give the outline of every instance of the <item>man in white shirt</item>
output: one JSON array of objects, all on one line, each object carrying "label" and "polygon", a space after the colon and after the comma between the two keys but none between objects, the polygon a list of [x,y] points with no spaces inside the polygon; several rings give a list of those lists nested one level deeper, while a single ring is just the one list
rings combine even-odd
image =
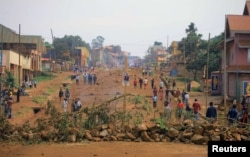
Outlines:
[{"label": "man in white shirt", "polygon": [[189,98],[189,95],[186,91],[184,98],[185,96],[185,102],[184,102],[187,106]]}]

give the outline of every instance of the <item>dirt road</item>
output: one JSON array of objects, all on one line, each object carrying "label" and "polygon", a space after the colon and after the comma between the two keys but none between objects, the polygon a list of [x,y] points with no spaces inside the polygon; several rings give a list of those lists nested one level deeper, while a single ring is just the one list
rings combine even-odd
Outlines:
[{"label": "dirt road", "polygon": [[[12,157],[16,156],[25,157],[43,156],[50,157],[65,157],[72,156],[77,157],[84,156],[119,157],[117,156],[138,157],[149,157],[154,156],[163,157],[190,157],[188,156],[197,157],[203,157],[207,156],[207,146],[167,142],[94,142],[84,142],[80,143],[69,143],[55,144],[57,143],[31,145],[11,144],[0,143],[0,151],[1,157]],[[77,85],[73,79],[69,86],[72,96],[73,97],[80,97],[84,106],[90,106],[94,103],[99,103],[111,98],[116,94],[123,94],[125,90],[123,85],[121,85],[122,75],[121,71],[112,71],[98,70],[94,72],[98,75],[97,85],[84,85],[82,81]],[[54,88],[54,93],[49,95],[50,98],[57,106],[60,110],[60,103],[58,97],[58,93],[63,81],[70,81],[70,76],[73,72],[64,72],[62,73],[58,73],[56,78],[45,82],[39,83],[36,89],[30,89],[29,93],[30,95],[25,97],[21,97],[21,102],[14,104],[13,110],[14,114],[13,119],[9,120],[12,124],[21,124],[28,120],[32,121],[41,116],[43,116],[43,112],[34,115],[31,106],[38,106],[31,99],[44,92],[50,87]],[[147,96],[151,99],[152,92],[150,88],[146,89],[135,88],[131,85],[126,88],[126,92]],[[136,71],[129,71],[131,78],[140,76],[140,70]],[[159,75],[155,74],[156,84],[159,84]],[[163,107],[163,101],[159,101],[160,108]],[[191,96],[190,102],[195,98]],[[148,77],[149,81],[152,77]],[[71,110],[69,106],[67,110]],[[203,104],[203,111],[205,107]]]}]

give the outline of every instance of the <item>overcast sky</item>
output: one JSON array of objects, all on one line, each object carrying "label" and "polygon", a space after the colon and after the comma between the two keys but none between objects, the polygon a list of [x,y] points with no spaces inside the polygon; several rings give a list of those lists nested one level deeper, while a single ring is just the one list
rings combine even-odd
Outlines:
[{"label": "overcast sky", "polygon": [[186,36],[185,30],[192,21],[198,29],[198,33],[203,35],[203,39],[208,39],[208,33],[212,37],[216,36],[224,31],[225,17],[226,14],[233,14],[242,15],[246,0],[0,0],[0,23],[13,30],[19,33],[19,23],[21,26],[21,35],[41,35],[47,42],[52,43],[51,30],[54,36],[60,38],[66,35],[78,35],[86,42],[91,44],[92,39],[100,35],[105,38],[104,45],[120,45],[123,51],[129,52],[133,55],[142,57],[150,46],[156,41],[162,42],[165,47],[169,46],[173,40],[178,41]]}]

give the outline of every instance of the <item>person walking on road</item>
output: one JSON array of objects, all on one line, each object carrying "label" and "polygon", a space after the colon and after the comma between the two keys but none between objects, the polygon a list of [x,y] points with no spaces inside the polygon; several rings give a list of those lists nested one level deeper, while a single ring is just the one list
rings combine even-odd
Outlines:
[{"label": "person walking on road", "polygon": [[140,77],[139,80],[140,89],[142,89],[143,81],[142,77],[141,79]]},{"label": "person walking on road", "polygon": [[195,117],[195,120],[198,121],[199,119],[199,112],[201,109],[200,103],[199,103],[197,99],[195,99],[193,103],[193,109]]},{"label": "person walking on road", "polygon": [[68,88],[66,88],[65,92],[65,96],[69,102],[70,93]]},{"label": "person walking on road", "polygon": [[210,123],[214,123],[214,122],[217,118],[217,111],[215,107],[214,106],[213,102],[211,102],[210,101],[209,106],[207,109],[206,113],[206,117]]},{"label": "person walking on road", "polygon": [[62,89],[63,88],[60,88],[59,93],[59,97],[60,103],[64,95],[64,93]]},{"label": "person walking on road", "polygon": [[20,100],[21,89],[19,87],[16,94],[17,102],[17,104]]},{"label": "person walking on road", "polygon": [[67,98],[64,98],[63,102],[62,103],[62,107],[64,112],[66,113],[67,111],[68,102]]}]

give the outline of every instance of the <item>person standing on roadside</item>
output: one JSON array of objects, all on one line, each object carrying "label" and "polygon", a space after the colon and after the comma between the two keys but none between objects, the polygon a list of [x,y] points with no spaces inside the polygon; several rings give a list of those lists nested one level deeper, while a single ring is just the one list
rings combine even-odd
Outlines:
[{"label": "person standing on roadside", "polygon": [[20,100],[20,97],[21,91],[20,87],[19,87],[16,94],[17,98],[17,104]]},{"label": "person standing on roadside", "polygon": [[9,97],[7,103],[8,107],[8,111],[7,118],[10,119],[12,118],[12,109],[13,101],[12,97]]},{"label": "person standing on roadside", "polygon": [[66,113],[67,111],[68,102],[67,98],[64,98],[63,102],[62,103],[62,107],[64,112]]},{"label": "person standing on roadside", "polygon": [[143,79],[141,78],[139,78],[139,81],[140,89],[142,89]]},{"label": "person standing on roadside", "polygon": [[93,82],[95,86],[96,84],[97,78],[96,74],[93,74]]},{"label": "person standing on roadside", "polygon": [[161,100],[163,100],[163,94],[164,92],[163,87],[160,87],[158,91],[160,99]]},{"label": "person standing on roadside", "polygon": [[83,75],[84,84],[87,84],[88,76],[88,75],[85,71]]},{"label": "person standing on roadside", "polygon": [[213,102],[211,102],[210,101],[209,106],[206,112],[206,117],[210,123],[214,123],[214,122],[217,118],[217,111],[215,107],[214,106]]},{"label": "person standing on roadside", "polygon": [[191,118],[192,114],[192,110],[189,105],[190,104],[187,104],[185,109],[184,120],[189,119]]},{"label": "person standing on roadside", "polygon": [[68,101],[69,101],[70,93],[68,88],[66,88],[65,92],[65,96]]},{"label": "person standing on roadside", "polygon": [[151,87],[153,90],[154,86],[154,78],[152,78],[151,81]]},{"label": "person standing on roadside", "polygon": [[153,95],[152,99],[153,101],[153,108],[156,108],[157,106],[157,95]]},{"label": "person standing on roadside", "polygon": [[199,103],[197,99],[195,99],[193,103],[193,111],[195,116],[195,120],[198,121],[199,119],[199,112],[201,109],[200,103]]},{"label": "person standing on roadside", "polygon": [[186,94],[184,90],[183,90],[181,94],[182,100],[182,102],[186,103],[185,102],[185,94]]},{"label": "person standing on roadside", "polygon": [[79,84],[79,80],[80,78],[79,74],[76,74],[75,81],[76,79],[76,84],[78,85]]},{"label": "person standing on roadside", "polygon": [[144,89],[146,89],[147,88],[148,80],[146,77],[144,80]]},{"label": "person standing on roadside", "polygon": [[164,88],[164,83],[161,79],[159,83],[159,88]]},{"label": "person standing on roadside", "polygon": [[59,93],[59,97],[60,103],[64,95],[64,93],[62,89],[63,88],[60,88]]},{"label": "person standing on roadside", "polygon": [[157,95],[158,91],[156,86],[155,85],[152,91],[153,92],[153,96],[156,95]]},{"label": "person standing on roadside", "polygon": [[230,126],[234,124],[237,120],[237,118],[238,112],[236,108],[238,106],[234,105],[233,105],[231,109],[229,110],[227,115],[228,121],[228,125]]},{"label": "person standing on roadside", "polygon": [[37,80],[34,80],[34,88],[38,87],[37,86]]},{"label": "person standing on roadside", "polygon": [[184,100],[185,105],[187,105],[189,102],[189,94],[186,92],[185,91]]},{"label": "person standing on roadside", "polygon": [[135,77],[133,83],[134,84],[134,88],[138,87],[137,86],[137,79]]},{"label": "person standing on roadside", "polygon": [[178,100],[176,111],[176,118],[179,120],[181,120],[183,112],[184,106],[183,102],[179,99]]},{"label": "person standing on roadside", "polygon": [[245,106],[246,104],[246,96],[244,95],[242,95],[242,98],[241,105]]},{"label": "person standing on roadside", "polygon": [[175,93],[175,96],[178,100],[179,98],[179,97],[181,94],[180,89],[178,87]]},{"label": "person standing on roadside", "polygon": [[171,118],[171,105],[169,101],[168,103],[167,99],[164,103],[164,117],[166,117],[166,119],[168,122]]}]

